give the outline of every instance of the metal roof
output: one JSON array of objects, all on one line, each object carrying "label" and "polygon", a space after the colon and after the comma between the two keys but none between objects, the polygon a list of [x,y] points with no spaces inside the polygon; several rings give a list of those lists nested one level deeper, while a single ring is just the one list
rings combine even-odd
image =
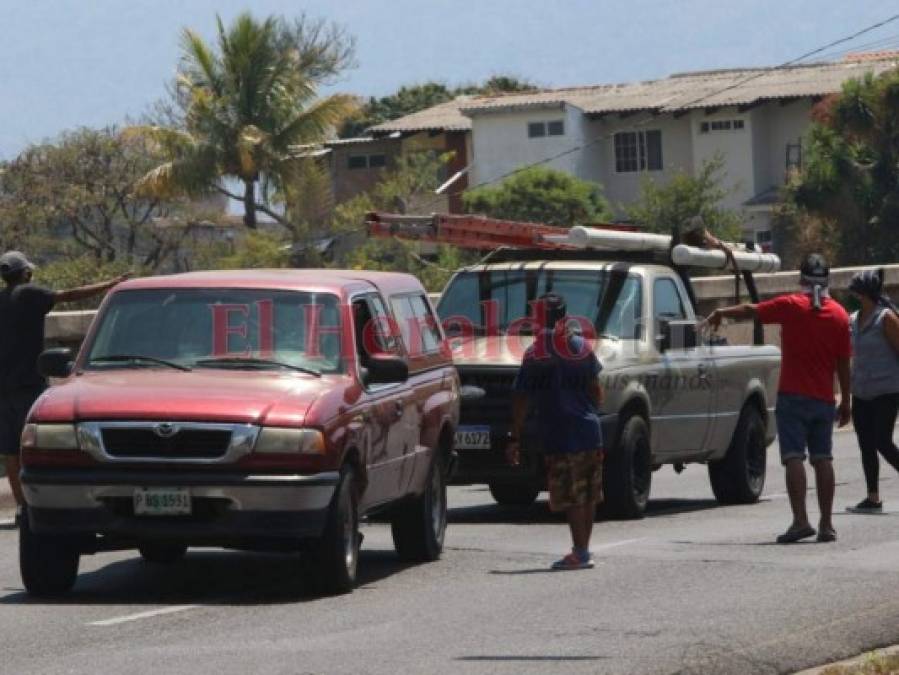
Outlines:
[{"label": "metal roof", "polygon": [[663,79],[631,83],[589,86],[488,96],[466,96],[372,127],[372,133],[471,130],[470,117],[481,114],[547,107],[574,106],[591,115],[645,111],[664,113],[686,112],[692,109],[755,104],[769,100],[817,96],[839,92],[845,81],[869,73],[879,74],[899,65],[899,53],[894,52],[853,55],[842,61],[772,68],[753,68],[706,71],[676,74]]}]

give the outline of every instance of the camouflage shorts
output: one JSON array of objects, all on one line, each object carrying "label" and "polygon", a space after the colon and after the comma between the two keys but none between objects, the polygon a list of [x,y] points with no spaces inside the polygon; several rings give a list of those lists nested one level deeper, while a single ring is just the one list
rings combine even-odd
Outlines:
[{"label": "camouflage shorts", "polygon": [[602,451],[586,451],[582,452],[547,456],[547,475],[550,498],[550,506],[553,511],[562,511],[575,506],[590,504],[598,504],[603,501],[602,480]]}]

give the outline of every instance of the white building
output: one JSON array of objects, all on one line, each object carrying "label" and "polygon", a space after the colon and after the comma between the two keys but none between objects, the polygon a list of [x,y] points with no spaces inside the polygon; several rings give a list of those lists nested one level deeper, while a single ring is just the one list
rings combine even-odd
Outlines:
[{"label": "white building", "polygon": [[[469,186],[495,182],[520,167],[541,163],[602,184],[604,192],[619,214],[637,197],[642,179],[666,182],[680,170],[692,175],[708,160],[719,154],[723,160],[728,195],[723,206],[744,211],[745,235],[763,245],[771,241],[771,212],[790,170],[801,167],[803,138],[810,124],[810,110],[824,96],[839,92],[844,82],[869,72],[880,73],[899,65],[899,52],[853,55],[840,62],[789,67],[698,72],[638,83],[581,87],[487,97],[475,97],[457,101],[460,113],[471,121]],[[387,124],[401,129],[402,119]]]}]

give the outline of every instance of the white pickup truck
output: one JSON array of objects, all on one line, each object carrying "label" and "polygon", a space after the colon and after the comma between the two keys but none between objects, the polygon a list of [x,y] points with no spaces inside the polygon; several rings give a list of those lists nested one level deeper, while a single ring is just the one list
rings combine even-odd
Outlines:
[{"label": "white pickup truck", "polygon": [[[764,487],[767,446],[775,440],[774,407],[781,357],[778,348],[761,344],[761,329],[757,327],[754,346],[729,346],[721,340],[699,334],[689,275],[668,259],[643,255],[600,256],[583,252],[507,251],[494,255],[489,262],[457,271],[443,292],[437,309],[453,343],[454,358],[463,386],[482,391],[481,398],[464,397],[455,447],[459,458],[455,484],[486,484],[500,504],[530,504],[545,487],[544,464],[539,440],[531,423],[525,424],[521,465],[509,467],[504,455],[511,415],[511,388],[525,347],[534,338],[515,333],[516,321],[528,315],[528,304],[551,290],[565,298],[569,316],[584,317],[596,330],[596,351],[604,367],[601,377],[607,395],[601,411],[607,450],[605,477],[606,509],[617,518],[641,518],[649,497],[652,472],[669,463],[679,472],[687,462],[706,462],[715,497],[722,503],[751,503],[758,499]],[[756,293],[750,275],[744,275],[752,296]]]}]

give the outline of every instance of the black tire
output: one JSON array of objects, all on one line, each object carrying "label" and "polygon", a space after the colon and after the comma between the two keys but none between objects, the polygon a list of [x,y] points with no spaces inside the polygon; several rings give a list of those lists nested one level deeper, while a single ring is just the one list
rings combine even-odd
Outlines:
[{"label": "black tire", "polygon": [[539,489],[531,486],[523,485],[496,483],[489,483],[489,489],[491,494],[496,502],[501,505],[508,506],[517,506],[522,507],[532,505],[536,500],[539,494]]},{"label": "black tire", "polygon": [[447,520],[446,477],[439,458],[435,457],[425,491],[419,496],[398,505],[391,519],[391,530],[396,551],[402,560],[416,562],[430,562],[439,559],[443,549]]},{"label": "black tire", "polygon": [[766,451],[765,426],[761,414],[755,406],[749,405],[742,410],[730,445],[724,458],[708,464],[711,485],[716,499],[722,504],[748,504],[757,502],[764,488],[766,473]]},{"label": "black tire", "polygon": [[604,510],[611,517],[622,519],[638,519],[644,516],[650,494],[652,473],[649,428],[644,418],[638,415],[633,415],[623,421],[615,447],[607,454],[603,474],[604,500]]},{"label": "black tire", "polygon": [[173,564],[183,559],[188,549],[187,545],[175,542],[147,542],[139,546],[138,551],[145,562],[156,564]]},{"label": "black tire", "polygon": [[27,515],[23,515],[19,528],[19,550],[20,572],[23,583],[28,593],[40,597],[51,597],[65,594],[71,590],[77,578],[80,555],[74,543],[64,537],[34,533],[29,526]]},{"label": "black tire", "polygon": [[341,476],[331,503],[323,535],[317,543],[313,554],[316,577],[321,590],[330,594],[341,594],[351,592],[356,584],[360,540],[359,533],[358,501],[356,492],[355,471],[347,465],[341,472]]}]

